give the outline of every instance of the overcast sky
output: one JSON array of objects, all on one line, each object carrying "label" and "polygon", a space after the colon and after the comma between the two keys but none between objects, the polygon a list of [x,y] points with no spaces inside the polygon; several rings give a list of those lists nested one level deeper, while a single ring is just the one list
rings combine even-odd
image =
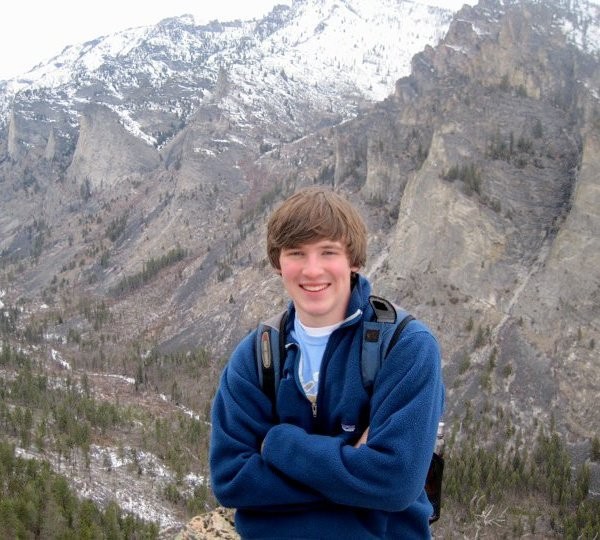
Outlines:
[{"label": "overcast sky", "polygon": [[65,46],[83,42],[124,29],[154,24],[167,17],[192,14],[198,24],[215,19],[223,21],[239,18],[243,20],[257,18],[267,13],[277,4],[291,4],[291,0],[131,0],[5,0],[0,13],[0,80],[6,80],[29,71],[33,66],[58,54]]}]

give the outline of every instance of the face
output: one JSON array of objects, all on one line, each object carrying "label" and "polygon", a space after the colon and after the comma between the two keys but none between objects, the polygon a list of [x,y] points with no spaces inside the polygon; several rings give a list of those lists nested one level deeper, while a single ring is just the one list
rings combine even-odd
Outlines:
[{"label": "face", "polygon": [[359,271],[357,267],[351,267],[345,247],[340,241],[321,240],[311,243],[303,244],[295,248],[288,248],[281,251],[279,262],[284,286],[292,299],[301,322],[308,327],[321,327],[336,324],[344,319],[350,295],[351,272]]}]

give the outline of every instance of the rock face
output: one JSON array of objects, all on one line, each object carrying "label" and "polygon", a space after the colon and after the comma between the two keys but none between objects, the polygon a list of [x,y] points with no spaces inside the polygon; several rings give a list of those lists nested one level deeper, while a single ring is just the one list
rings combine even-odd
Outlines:
[{"label": "rock face", "polygon": [[241,537],[236,533],[233,522],[233,511],[222,508],[219,508],[211,512],[201,515],[195,517],[187,523],[183,529],[174,536],[174,540],[205,540],[210,539],[237,540]]},{"label": "rock face", "polygon": [[126,130],[117,114],[102,106],[89,106],[80,119],[79,134],[72,161],[68,169],[68,174],[71,178],[87,179],[92,190],[100,190],[107,189],[122,181],[124,177],[130,176],[141,177],[156,169],[159,165],[160,159],[159,155],[155,148]]},{"label": "rock face", "polygon": [[[596,384],[583,382],[564,366],[565,358],[580,362],[588,380],[593,380],[594,346],[598,329],[598,283],[597,208],[598,175],[597,134],[576,111],[585,107],[597,74],[567,46],[557,31],[541,32],[532,23],[550,16],[539,4],[521,11],[509,8],[494,28],[479,17],[482,11],[468,9],[460,22],[452,26],[443,46],[417,56],[412,64],[429,67],[415,70],[408,80],[399,82],[396,97],[398,110],[416,106],[421,96],[406,98],[406,86],[422,93],[424,103],[433,101],[438,112],[422,119],[434,128],[427,158],[420,169],[408,175],[389,252],[389,269],[401,282],[401,295],[425,308],[426,319],[438,321],[449,366],[457,365],[468,351],[456,338],[472,319],[488,330],[506,371],[515,368],[519,383],[539,381],[536,398],[521,392],[516,382],[502,384],[499,377],[491,394],[501,402],[510,399],[516,410],[529,409],[534,401],[542,410],[557,402],[569,410],[567,424],[574,422],[580,435],[598,430],[597,419],[571,404],[576,387],[587,393],[600,390]],[[451,389],[450,407],[471,397],[469,384]],[[487,348],[469,353],[477,365],[491,349]],[[569,74],[580,72],[585,82],[575,87]],[[458,35],[468,37],[459,43],[454,41]]]},{"label": "rock face", "polygon": [[526,321],[523,330],[528,339],[543,356],[550,359],[549,366],[559,386],[557,400],[566,416],[566,422],[580,437],[598,428],[593,417],[593,396],[598,394],[598,355],[594,345],[598,339],[598,307],[600,303],[600,283],[598,277],[598,265],[600,261],[600,182],[599,133],[591,133],[585,136],[581,160],[573,192],[570,211],[552,243],[544,260],[532,275],[514,307],[514,316]]}]

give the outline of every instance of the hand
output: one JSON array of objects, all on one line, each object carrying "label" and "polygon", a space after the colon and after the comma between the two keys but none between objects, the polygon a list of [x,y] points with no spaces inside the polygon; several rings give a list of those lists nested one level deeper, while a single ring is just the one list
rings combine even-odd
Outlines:
[{"label": "hand", "polygon": [[366,444],[368,436],[369,431],[369,427],[368,426],[359,439],[354,445],[355,448],[357,448],[364,444]]}]

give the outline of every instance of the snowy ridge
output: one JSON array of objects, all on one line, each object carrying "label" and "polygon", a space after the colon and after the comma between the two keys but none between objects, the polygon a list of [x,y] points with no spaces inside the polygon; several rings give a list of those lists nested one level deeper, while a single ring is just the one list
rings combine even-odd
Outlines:
[{"label": "snowy ridge", "polygon": [[[138,113],[140,109],[166,112],[183,120],[202,103],[211,101],[220,70],[226,70],[230,90],[219,104],[243,125],[295,116],[289,103],[310,101],[314,110],[332,109],[343,119],[353,116],[360,101],[382,100],[393,91],[395,80],[409,73],[411,57],[428,45],[435,45],[445,35],[454,11],[410,0],[383,0],[375,4],[354,0],[301,0],[293,3],[292,7],[279,6],[261,20],[196,26],[192,16],[165,19],[155,26],[135,28],[69,47],[46,63],[40,64],[23,76],[0,85],[0,121],[5,124],[13,103],[30,97],[68,107],[72,118],[86,102],[103,103],[118,113],[131,133],[151,144],[160,144]],[[339,99],[340,95],[353,97],[354,103]]]},{"label": "snowy ridge", "polygon": [[[444,38],[456,10],[465,5],[474,5],[476,0],[444,2],[432,0],[381,0],[375,3],[356,0],[295,0],[291,7],[277,6],[261,20],[196,25],[192,16],[169,18],[154,26],[134,28],[69,47],[47,62],[39,65],[22,77],[0,83],[0,126],[7,124],[11,111],[18,111],[19,117],[31,119],[40,116],[31,103],[37,101],[69,118],[72,130],[83,107],[88,103],[102,104],[114,111],[128,131],[149,145],[162,147],[201,105],[217,104],[242,131],[262,130],[287,139],[301,137],[307,127],[314,127],[324,111],[329,111],[331,122],[341,122],[354,116],[362,103],[382,100],[392,93],[396,80],[409,74],[412,57],[428,45],[435,46]],[[555,23],[573,44],[588,52],[600,51],[600,6],[588,0],[556,0]],[[513,1],[501,0],[497,7],[509,8]],[[74,134],[63,133],[64,139],[73,139]]]},{"label": "snowy ridge", "polygon": [[[435,45],[445,34],[452,17],[452,12],[414,2],[399,2],[392,0],[384,0],[375,4],[355,2],[315,1],[296,4],[295,15],[291,24],[275,33],[262,43],[259,49],[267,59],[266,67],[283,68],[288,76],[297,77],[310,85],[326,83],[330,74],[339,72],[353,74],[348,82],[354,82],[365,97],[374,100],[384,99],[393,89],[393,85],[398,78],[409,73],[411,57],[427,45]],[[279,53],[267,58],[268,50],[276,49]]]}]

